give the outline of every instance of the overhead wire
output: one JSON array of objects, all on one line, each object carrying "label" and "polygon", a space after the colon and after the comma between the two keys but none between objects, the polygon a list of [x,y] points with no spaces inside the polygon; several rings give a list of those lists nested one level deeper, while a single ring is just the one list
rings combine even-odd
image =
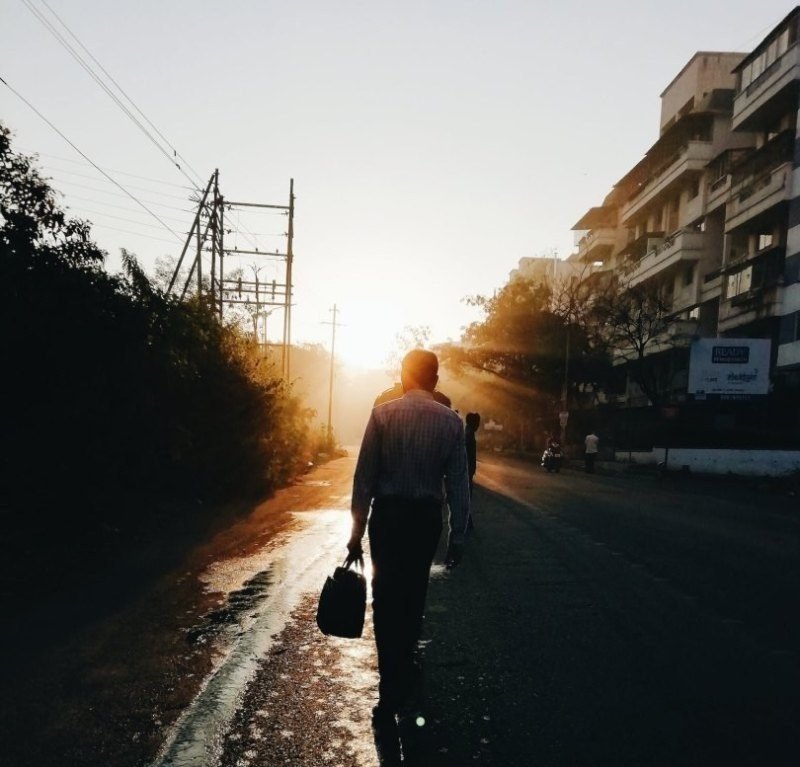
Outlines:
[{"label": "overhead wire", "polygon": [[[58,182],[61,184],[67,184],[71,186],[76,187],[119,198],[126,198],[127,195],[111,191],[107,189],[99,188],[71,181],[67,179],[63,179]],[[160,202],[148,200],[142,200],[151,206],[184,212],[195,213],[196,211],[192,209],[186,209]]]},{"label": "overhead wire", "polygon": [[[174,151],[172,156],[102,79],[38,8],[34,6],[31,0],[20,0],[28,9],[98,85],[145,135],[151,142],[186,179],[198,190],[202,188],[202,182],[191,178],[176,160],[177,152],[162,136],[162,140]],[[51,13],[55,16],[68,32],[97,64],[106,75],[125,96],[128,100],[139,113],[143,114],[90,53],[54,12],[47,6]],[[199,180],[199,174],[192,170]],[[153,124],[145,117],[148,123]]]},{"label": "overhead wire", "polygon": [[[140,186],[128,184],[128,188],[176,200],[188,201],[188,198],[173,194],[168,192],[164,192]],[[95,176],[83,174],[73,171],[45,166],[51,172],[62,173],[94,181],[103,181]]]},{"label": "overhead wire", "polygon": [[4,85],[36,114],[79,154],[99,172],[116,186],[158,222],[179,241],[183,241],[181,237],[175,232],[155,213],[124,187],[117,181],[110,176],[95,163],[81,150],[41,112],[29,101],[20,93],[15,89],[4,79],[0,76],[0,81]]},{"label": "overhead wire", "polygon": [[[129,206],[118,205],[110,202],[80,195],[70,194],[69,200],[79,200],[107,207],[125,211],[133,211],[133,209]],[[182,222],[185,220],[179,217],[163,215],[164,220],[169,220]],[[181,209],[173,208],[176,210],[182,210],[182,212],[193,215],[195,211],[187,209]],[[168,208],[172,206],[164,206]]]},{"label": "overhead wire", "polygon": [[[127,176],[159,184],[189,191],[197,191],[195,186],[190,187],[185,185],[160,179],[101,166],[105,170],[110,173]],[[28,152],[37,156],[74,164],[82,166],[86,166],[85,162],[81,160],[37,151],[22,147],[22,152]]]},{"label": "overhead wire", "polygon": [[160,131],[138,106],[127,93],[87,48],[63,20],[53,9],[46,0],[40,0],[43,4],[58,21],[61,25],[86,53],[108,79],[122,94],[125,98],[164,142],[169,148],[173,150],[173,155],[181,160],[184,164],[195,176],[198,181],[192,182],[201,189],[205,186],[201,175],[196,171],[185,157],[179,153],[172,143]]},{"label": "overhead wire", "polygon": [[[64,206],[68,209],[74,211],[86,211],[98,215],[120,215],[101,210],[91,210],[80,203],[76,205],[72,204]],[[117,210],[135,215],[140,215],[140,211],[134,209],[129,207],[119,206],[110,206]],[[187,225],[187,220],[169,216],[164,216],[163,218],[183,225]],[[126,219],[151,227],[158,225],[146,222],[137,219]],[[105,205],[102,201],[88,200],[93,204]],[[71,196],[70,201],[74,199],[81,200],[88,199],[77,196]]]},{"label": "overhead wire", "polygon": [[85,209],[76,210],[74,206],[66,206],[67,209],[72,211],[81,216],[91,217],[92,216],[102,216],[132,223],[150,228],[159,228],[158,225],[145,222],[101,211],[96,211]]},{"label": "overhead wire", "polygon": [[130,230],[101,223],[92,222],[93,227],[98,228],[108,229],[136,236],[154,240],[170,244],[172,244],[172,241],[165,238],[133,231]]}]

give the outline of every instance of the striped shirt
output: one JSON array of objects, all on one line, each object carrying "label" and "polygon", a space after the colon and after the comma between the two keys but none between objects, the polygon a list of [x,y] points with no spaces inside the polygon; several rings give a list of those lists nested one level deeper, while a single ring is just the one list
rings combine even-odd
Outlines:
[{"label": "striped shirt", "polygon": [[361,446],[353,482],[352,511],[354,521],[363,528],[366,524],[372,498],[390,496],[420,500],[425,499],[443,502],[443,481],[450,513],[450,543],[462,543],[469,510],[469,489],[463,425],[458,415],[445,406],[436,402],[430,392],[414,388],[400,398],[375,407],[369,420]]}]

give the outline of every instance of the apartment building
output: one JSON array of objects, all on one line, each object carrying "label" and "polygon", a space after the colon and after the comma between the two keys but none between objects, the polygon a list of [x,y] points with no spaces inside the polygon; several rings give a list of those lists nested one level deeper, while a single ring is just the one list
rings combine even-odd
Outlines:
[{"label": "apartment building", "polygon": [[[665,388],[675,390],[685,386],[688,369],[688,347],[693,336],[716,336],[723,282],[722,268],[726,239],[726,205],[730,191],[730,168],[750,153],[756,139],[746,130],[734,133],[731,123],[738,77],[735,70],[745,61],[745,54],[728,52],[697,52],[661,94],[659,136],[640,161],[617,182],[600,207],[589,209],[572,228],[580,233],[578,258],[601,264],[603,269],[622,275],[630,286],[645,284],[658,289],[672,312],[669,336],[649,347],[648,354],[668,357],[664,365]],[[637,392],[629,392],[629,399],[637,399]]]},{"label": "apartment building", "polygon": [[734,70],[737,79],[731,125],[735,133],[755,136],[754,149],[731,169],[725,224],[726,242],[721,270],[723,279],[719,318],[720,335],[771,338],[773,343],[773,385],[782,388],[797,389],[800,384],[800,184],[798,128],[798,110],[800,106],[800,46],[798,42],[800,7],[795,7]]},{"label": "apartment building", "polygon": [[[697,52],[662,93],[659,136],[644,158],[618,181],[601,205],[586,212],[573,227],[579,234],[577,258],[624,276],[631,286],[642,283],[657,286],[670,304],[674,321],[663,346],[653,345],[652,354],[687,346],[694,337],[766,338],[771,340],[771,382],[776,391],[800,391],[800,136],[797,117],[800,109],[800,5],[791,11],[751,53]],[[672,355],[671,365],[687,363],[688,358]]]}]

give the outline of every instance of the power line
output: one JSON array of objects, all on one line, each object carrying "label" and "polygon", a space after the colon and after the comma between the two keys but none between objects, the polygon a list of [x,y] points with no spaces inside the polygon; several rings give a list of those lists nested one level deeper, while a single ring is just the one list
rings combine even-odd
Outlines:
[{"label": "power line", "polygon": [[[95,211],[84,208],[72,206],[66,206],[67,209],[70,210],[79,215],[95,215],[104,216],[136,224],[150,228],[160,228],[158,225],[145,222],[120,216],[114,214],[101,211]],[[173,218],[172,220],[181,222],[186,224],[178,219]]]},{"label": "power line", "polygon": [[[60,185],[66,184],[73,187],[76,187],[118,198],[127,198],[127,195],[111,191],[107,189],[94,187],[65,179],[57,180]],[[195,211],[159,202],[145,199],[143,201],[152,206],[187,213],[192,213]],[[58,190],[56,190],[64,196],[67,194]]]},{"label": "power line", "polygon": [[[83,58],[46,17],[28,0],[21,0],[29,10],[56,39],[97,84],[137,126],[178,171],[197,189],[201,186],[196,180],[191,178],[173,157],[177,157],[177,151],[166,142],[173,151],[173,156],[166,150],[126,106]],[[106,72],[106,75],[125,96],[137,111],[141,112]],[[72,37],[77,39],[56,14],[47,6],[48,8]],[[96,61],[92,55],[87,51],[88,55]],[[79,40],[78,44],[86,50]],[[153,124],[145,117],[148,123]]]},{"label": "power line", "polygon": [[[129,184],[128,188],[137,190],[160,196],[166,197],[172,199],[186,201],[188,200],[188,195],[185,197],[144,187]],[[51,166],[45,166],[45,169],[54,173],[62,173],[94,181],[102,181],[105,179],[98,179],[96,176],[83,174],[65,169],[55,168]]]},{"label": "power line", "polygon": [[[103,169],[110,173],[128,176],[134,178],[190,191],[196,191],[196,187],[167,181],[156,178],[104,167]],[[40,152],[36,150],[22,147],[21,150],[37,156],[74,164],[82,166],[87,164],[81,160]]]},{"label": "power line", "polygon": [[[120,210],[139,213],[138,211],[134,211],[128,206],[118,205],[102,200],[86,197],[79,195],[70,194],[67,201],[78,200]],[[186,220],[178,217],[164,215],[163,219],[184,223]],[[186,214],[191,214],[194,212],[190,210],[185,210]],[[182,210],[176,208],[174,210]]]},{"label": "power line", "polygon": [[118,182],[110,176],[98,166],[70,140],[47,118],[42,113],[1,77],[0,81],[5,86],[34,112],[79,154],[99,172],[116,186],[157,221],[181,243],[183,239],[175,232],[155,213]]},{"label": "power line", "polygon": [[172,241],[165,238],[133,231],[105,224],[92,222],[93,228],[99,228],[112,230],[129,234],[136,236],[154,240],[165,243],[172,244]]},{"label": "power line", "polygon": [[160,131],[109,73],[66,24],[63,20],[52,8],[46,0],[40,0],[43,4],[58,21],[61,25],[87,54],[109,80],[122,94],[125,98],[172,151],[174,156],[181,159],[184,164],[196,176],[196,181],[192,182],[195,187],[203,187],[202,176],[193,168],[186,158],[181,155],[174,146]]}]

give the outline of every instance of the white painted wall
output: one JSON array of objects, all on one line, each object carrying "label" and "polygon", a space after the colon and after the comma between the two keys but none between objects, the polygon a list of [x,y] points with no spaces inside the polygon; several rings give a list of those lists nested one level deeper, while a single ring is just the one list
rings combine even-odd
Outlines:
[{"label": "white painted wall", "polygon": [[[763,450],[700,449],[678,448],[670,448],[668,456],[668,470],[678,470],[686,466],[693,472],[705,474],[732,474],[754,476],[782,476],[800,471],[800,451]],[[665,447],[655,447],[652,451],[638,452],[618,451],[615,456],[616,461],[647,465],[655,465],[664,461]]]}]

